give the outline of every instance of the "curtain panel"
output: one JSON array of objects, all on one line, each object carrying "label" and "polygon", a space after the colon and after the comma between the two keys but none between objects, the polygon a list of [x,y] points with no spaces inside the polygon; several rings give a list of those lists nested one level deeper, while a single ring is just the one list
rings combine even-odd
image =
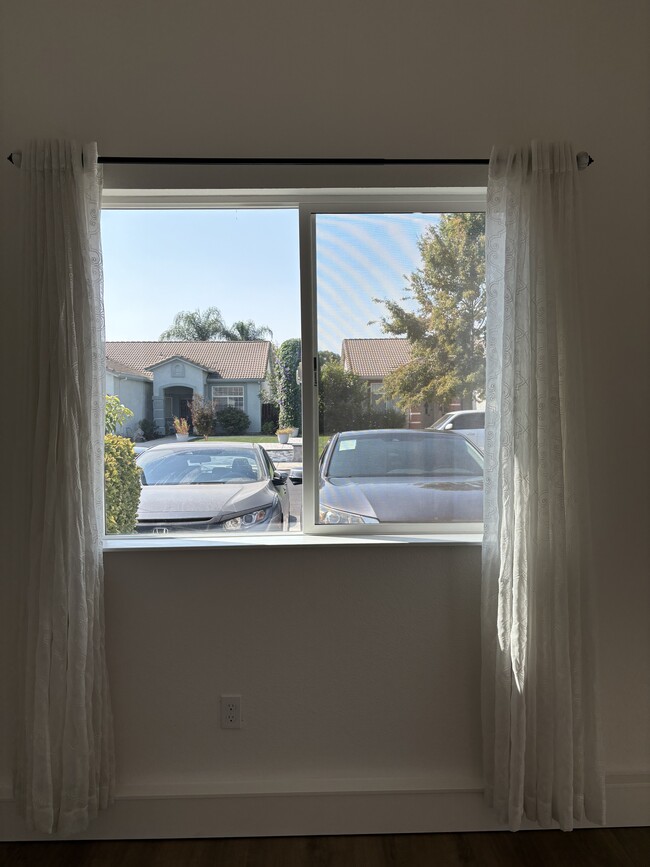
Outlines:
[{"label": "curtain panel", "polygon": [[71,142],[51,141],[32,144],[23,150],[22,169],[23,290],[28,336],[26,352],[28,387],[25,397],[26,449],[31,461],[29,484],[29,550],[24,574],[22,683],[16,757],[15,794],[29,825],[41,833],[70,834],[84,829],[92,818],[112,801],[114,770],[112,722],[104,648],[102,539],[103,525],[104,343],[100,230],[101,178],[95,145],[82,148]]},{"label": "curtain panel", "polygon": [[566,831],[583,818],[604,823],[604,790],[597,698],[595,627],[592,597],[594,575],[590,562],[589,496],[584,454],[585,430],[580,330],[579,197],[576,156],[570,144],[545,145],[533,142],[531,147],[495,149],[490,160],[486,225],[487,340],[485,490],[482,604],[482,697],[486,798],[514,831],[525,817],[548,827],[555,821]]}]

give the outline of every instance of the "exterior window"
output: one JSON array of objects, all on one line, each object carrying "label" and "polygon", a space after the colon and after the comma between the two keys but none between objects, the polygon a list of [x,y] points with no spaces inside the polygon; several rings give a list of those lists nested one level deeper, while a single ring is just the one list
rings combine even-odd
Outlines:
[{"label": "exterior window", "polygon": [[228,407],[235,407],[244,411],[244,386],[212,386],[212,400],[215,413]]}]

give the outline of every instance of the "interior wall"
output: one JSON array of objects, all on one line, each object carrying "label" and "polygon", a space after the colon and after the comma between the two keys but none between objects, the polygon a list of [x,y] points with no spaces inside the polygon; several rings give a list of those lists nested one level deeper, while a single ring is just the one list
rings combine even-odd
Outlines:
[{"label": "interior wall", "polygon": [[[592,154],[596,163],[580,176],[585,206],[586,295],[583,312],[594,520],[594,582],[598,601],[607,773],[650,773],[650,724],[647,463],[648,132],[647,5],[641,0],[615,4],[602,0],[506,0],[494,5],[475,0],[413,0],[407,3],[291,0],[111,2],[22,0],[3,9],[1,155],[17,149],[33,136],[97,140],[100,154],[139,155],[487,157],[494,142],[568,139]],[[423,780],[452,785],[480,780],[479,677],[479,548],[399,546],[388,548],[290,548],[111,554],[106,557],[107,636],[117,735],[119,786],[172,789],[179,783],[292,785],[301,780]],[[24,558],[18,541],[27,528],[25,491],[20,487],[20,400],[5,405],[11,423],[2,425],[3,454],[18,457],[13,489],[3,500],[6,555],[1,607],[0,781],[9,782],[11,759],[10,713],[14,703],[16,600]],[[3,372],[21,394],[20,263],[17,228],[19,171],[1,159],[3,284]],[[241,733],[219,731],[217,695],[229,691],[242,693],[247,725]],[[373,185],[366,172],[351,173],[350,182]]]}]

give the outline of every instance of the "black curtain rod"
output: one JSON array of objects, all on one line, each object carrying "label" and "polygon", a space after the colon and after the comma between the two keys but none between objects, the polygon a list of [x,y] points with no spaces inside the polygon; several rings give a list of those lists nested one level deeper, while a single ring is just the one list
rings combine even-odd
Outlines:
[{"label": "black curtain rod", "polygon": [[[355,166],[440,165],[489,165],[489,159],[467,159],[463,158],[447,159],[393,159],[371,158],[222,158],[188,157],[149,157],[127,156],[99,156],[97,161],[101,164],[169,165],[214,165],[231,166],[276,165],[299,166],[303,165],[338,166],[346,165]],[[594,161],[586,151],[576,155],[579,169],[585,168]],[[20,153],[13,153],[8,156],[8,160],[16,165],[20,165]],[[13,158],[19,157],[18,161]]]}]

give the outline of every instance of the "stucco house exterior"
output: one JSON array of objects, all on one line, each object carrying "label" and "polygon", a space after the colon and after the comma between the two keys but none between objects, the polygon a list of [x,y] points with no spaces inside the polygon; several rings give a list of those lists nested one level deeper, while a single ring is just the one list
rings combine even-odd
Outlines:
[{"label": "stucco house exterior", "polygon": [[265,398],[265,381],[272,359],[272,348],[270,341],[129,341],[106,343],[106,363],[107,393],[118,395],[122,403],[133,411],[134,415],[120,432],[127,436],[133,434],[141,417],[152,420],[161,433],[168,433],[174,416],[189,418],[188,405],[195,393],[211,402],[216,412],[228,406],[235,406],[245,411],[250,419],[249,432],[261,431],[262,405]]},{"label": "stucco house exterior", "polygon": [[[395,402],[385,396],[383,390],[383,380],[391,372],[409,362],[411,357],[409,341],[405,338],[350,338],[342,340],[341,361],[343,367],[368,382],[369,396],[374,405],[384,408],[397,408]],[[411,406],[407,412],[407,428],[422,429],[434,423],[443,413],[440,407],[431,403]]]}]

